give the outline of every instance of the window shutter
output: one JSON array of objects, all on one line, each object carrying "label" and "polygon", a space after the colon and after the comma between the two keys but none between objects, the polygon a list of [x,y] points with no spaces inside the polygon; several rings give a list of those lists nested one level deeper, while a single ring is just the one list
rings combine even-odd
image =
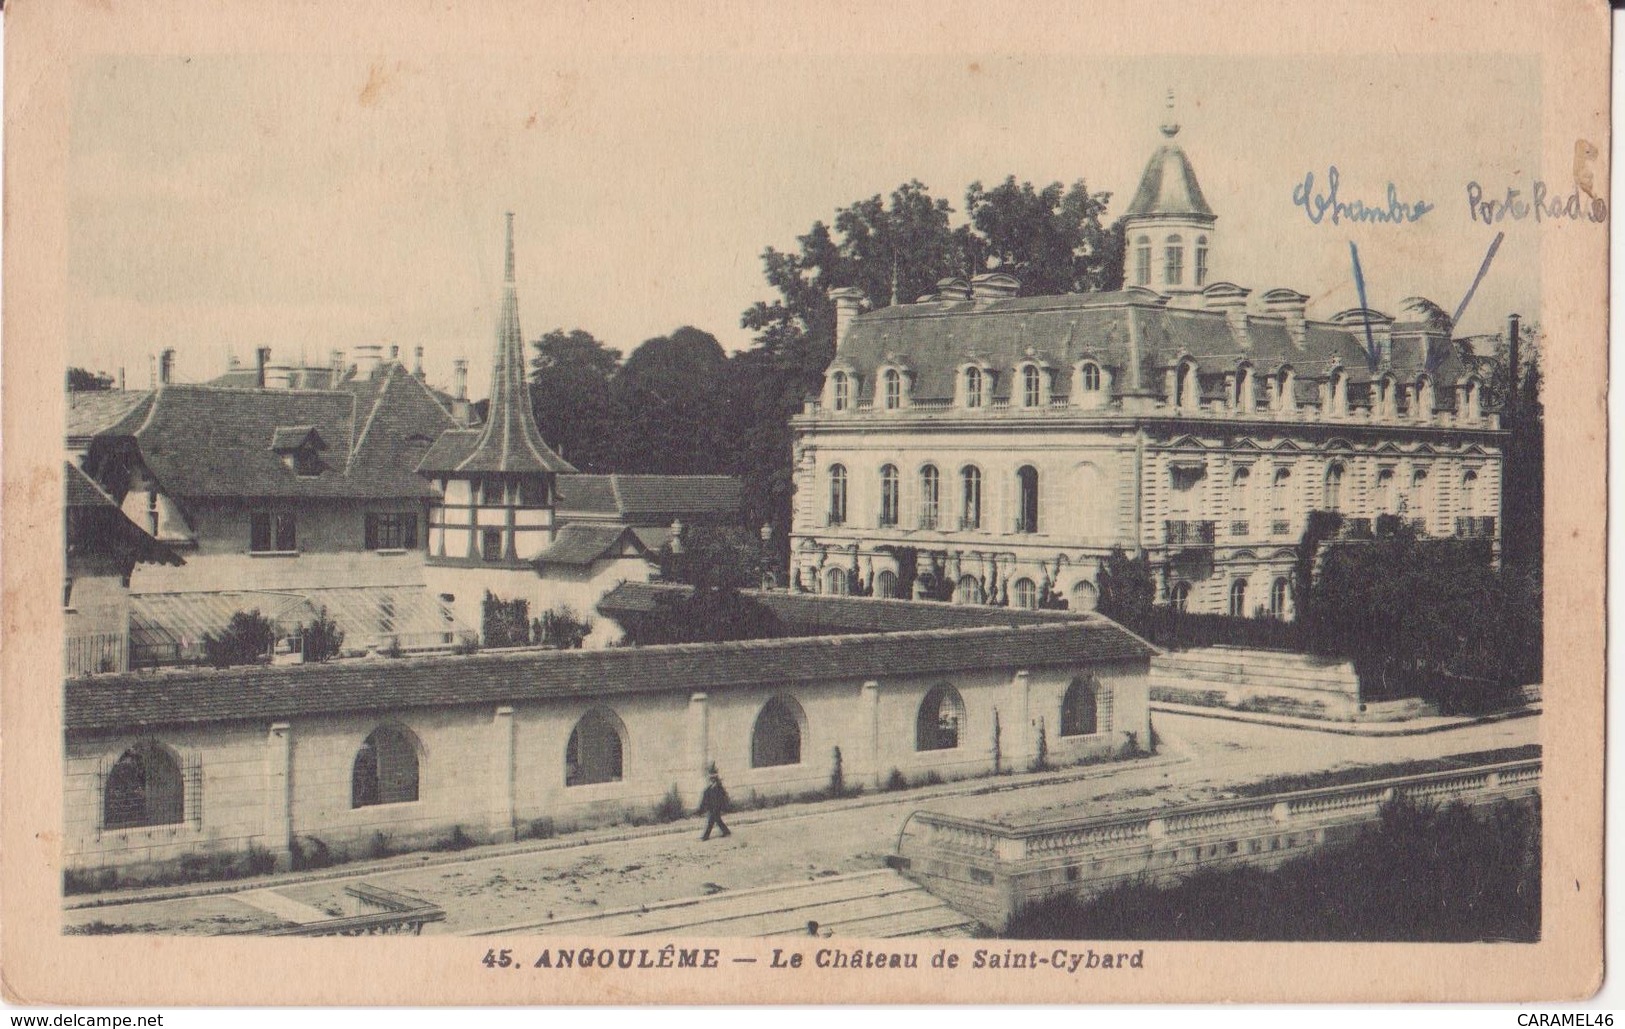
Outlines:
[{"label": "window shutter", "polygon": [[185,783],[184,799],[186,819],[196,831],[202,829],[203,810],[201,756],[193,753],[186,758],[184,767]]},{"label": "window shutter", "polygon": [[364,518],[364,549],[373,550],[378,548],[377,537],[377,520],[375,515],[367,514]]}]

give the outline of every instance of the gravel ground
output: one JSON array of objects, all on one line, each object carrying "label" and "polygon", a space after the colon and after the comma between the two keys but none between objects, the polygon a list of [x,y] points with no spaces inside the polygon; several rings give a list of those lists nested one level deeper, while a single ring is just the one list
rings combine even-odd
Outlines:
[{"label": "gravel ground", "polygon": [[[359,869],[354,878],[441,905],[447,921],[425,927],[425,932],[460,933],[760,886],[798,881],[877,868],[894,849],[899,830],[910,812],[924,809],[977,818],[1021,823],[1082,814],[1120,813],[1232,796],[1237,786],[1267,777],[1470,752],[1539,742],[1539,719],[1525,718],[1426,735],[1383,738],[1343,736],[1159,712],[1160,757],[1119,766],[1102,765],[1073,780],[977,794],[925,799],[906,793],[873,805],[814,804],[790,806],[735,819],[733,837],[699,841],[700,821],[692,818],[673,833],[533,853],[492,853],[476,847],[454,864],[389,872]],[[172,933],[220,932],[226,897],[105,907],[67,913],[78,925],[96,921],[128,931]],[[282,887],[280,893],[318,908],[340,910],[345,879]]]}]

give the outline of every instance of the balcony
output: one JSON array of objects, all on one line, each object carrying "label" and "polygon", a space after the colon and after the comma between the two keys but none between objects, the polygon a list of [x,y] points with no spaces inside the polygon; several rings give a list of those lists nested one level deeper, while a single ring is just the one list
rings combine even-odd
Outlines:
[{"label": "balcony", "polygon": [[1165,543],[1170,546],[1205,546],[1210,547],[1214,544],[1216,522],[1209,520],[1194,520],[1170,519],[1165,521]]},{"label": "balcony", "polygon": [[1274,519],[1271,523],[1271,536],[1289,536],[1292,531],[1292,524],[1290,519]]},{"label": "balcony", "polygon": [[1496,534],[1496,518],[1492,516],[1457,516],[1455,533],[1459,538],[1474,539],[1493,539]]},{"label": "balcony", "polygon": [[1233,538],[1246,538],[1250,533],[1250,521],[1246,520],[1231,520],[1228,534]]},{"label": "balcony", "polygon": [[1371,517],[1346,517],[1339,531],[1339,538],[1364,538],[1369,539],[1373,534],[1373,526]]}]

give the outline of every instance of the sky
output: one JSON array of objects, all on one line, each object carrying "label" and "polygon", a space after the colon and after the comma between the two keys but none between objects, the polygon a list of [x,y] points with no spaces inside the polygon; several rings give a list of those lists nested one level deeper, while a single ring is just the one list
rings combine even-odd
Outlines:
[{"label": "sky", "polygon": [[[1359,305],[1348,244],[1358,245],[1370,306],[1393,313],[1406,296],[1428,296],[1450,312],[1462,301],[1497,233],[1506,234],[1457,331],[1495,332],[1511,310],[1539,319],[1538,232],[1532,219],[1488,225],[1470,219],[1466,183],[1477,180],[1488,196],[1572,178],[1572,154],[1541,147],[1539,62],[1508,56],[1133,57],[960,55],[668,56],[581,52],[402,60],[356,56],[118,56],[89,61],[78,73],[69,128],[69,361],[148,383],[151,354],[175,347],[177,380],[204,381],[268,345],[275,359],[326,363],[331,350],[372,343],[425,348],[430,381],[449,383],[453,358],[470,358],[472,395],[485,391],[500,283],[503,212],[514,211],[521,318],[528,339],[555,328],[583,328],[623,352],[687,323],[715,334],[729,350],[751,345],[739,315],[755,300],[772,298],[760,271],[763,248],[794,249],[797,236],[842,206],[917,178],[959,210],[971,181],[1077,181],[1113,194],[1109,217],[1123,211],[1160,136],[1172,88],[1181,143],[1217,216],[1212,274],[1261,292],[1286,285],[1309,295],[1312,318]],[[1402,200],[1434,207],[1409,225],[1312,224],[1292,192],[1312,172],[1318,193],[1335,164],[1341,200],[1386,203],[1389,182]]]}]

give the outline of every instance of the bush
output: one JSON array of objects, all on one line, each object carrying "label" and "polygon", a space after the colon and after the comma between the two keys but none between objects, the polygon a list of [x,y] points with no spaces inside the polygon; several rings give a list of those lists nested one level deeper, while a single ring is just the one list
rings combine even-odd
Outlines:
[{"label": "bush", "polygon": [[488,591],[484,595],[482,614],[482,636],[485,646],[491,648],[523,647],[531,644],[531,626],[528,603],[524,598],[501,600]]},{"label": "bush", "polygon": [[260,663],[268,660],[277,636],[275,625],[256,610],[240,611],[233,614],[226,628],[219,635],[204,633],[203,640],[206,660],[217,668]]},{"label": "bush", "polygon": [[885,782],[883,789],[888,792],[902,790],[907,788],[909,784],[906,778],[897,768],[892,768]]},{"label": "bush", "polygon": [[337,656],[341,653],[345,638],[345,634],[329,616],[328,610],[325,606],[320,609],[317,619],[308,627],[300,626],[304,659],[308,662],[325,662]]},{"label": "bush", "polygon": [[290,843],[291,866],[295,871],[314,870],[329,867],[343,862],[347,857],[341,852],[336,853],[321,839],[314,837],[296,837]]},{"label": "bush", "polygon": [[673,784],[669,788],[665,796],[655,808],[654,815],[658,821],[667,822],[680,820],[688,814],[677,786]]},{"label": "bush", "polygon": [[459,851],[468,849],[476,845],[476,841],[465,833],[461,825],[455,825],[450,835],[436,845],[434,849],[440,851]]},{"label": "bush", "polygon": [[540,618],[534,621],[532,641],[538,645],[560,649],[579,649],[593,630],[592,619],[578,617],[570,606],[566,606],[544,612]]},{"label": "bush", "polygon": [[379,859],[391,856],[398,852],[392,847],[390,835],[381,831],[376,831],[369,842],[367,856],[371,859]]},{"label": "bush", "polygon": [[828,791],[831,798],[840,798],[846,793],[844,779],[842,752],[839,746],[835,746],[833,750],[831,775]]}]

